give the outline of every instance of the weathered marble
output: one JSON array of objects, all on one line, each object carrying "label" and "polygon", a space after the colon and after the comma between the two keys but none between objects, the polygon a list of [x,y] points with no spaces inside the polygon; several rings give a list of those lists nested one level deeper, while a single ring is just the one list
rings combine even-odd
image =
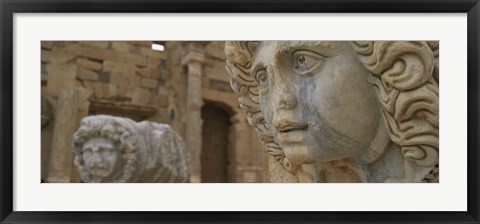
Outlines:
[{"label": "weathered marble", "polygon": [[438,41],[353,41],[349,42],[321,41],[265,41],[261,42],[227,42],[225,48],[227,59],[227,69],[231,76],[231,86],[237,94],[250,124],[255,127],[270,156],[270,173],[272,182],[439,182],[439,108]]},{"label": "weathered marble", "polygon": [[73,147],[75,155],[74,163],[83,181],[96,183],[101,182],[121,182],[125,183],[140,182],[188,182],[189,174],[189,168],[188,164],[189,154],[186,145],[179,135],[168,125],[146,121],[136,122],[128,118],[99,115],[85,117],[81,122],[80,126],[73,136]]}]

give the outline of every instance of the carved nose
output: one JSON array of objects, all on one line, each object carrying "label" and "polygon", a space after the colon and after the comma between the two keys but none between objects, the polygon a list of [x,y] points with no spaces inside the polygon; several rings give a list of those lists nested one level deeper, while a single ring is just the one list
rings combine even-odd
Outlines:
[{"label": "carved nose", "polygon": [[280,98],[279,96],[278,108],[281,109],[291,109],[295,108],[297,104],[297,100],[296,99],[292,94],[288,93],[281,93]]},{"label": "carved nose", "polygon": [[99,154],[97,153],[93,153],[91,159],[91,166],[93,167],[102,165],[101,164],[101,158]]}]

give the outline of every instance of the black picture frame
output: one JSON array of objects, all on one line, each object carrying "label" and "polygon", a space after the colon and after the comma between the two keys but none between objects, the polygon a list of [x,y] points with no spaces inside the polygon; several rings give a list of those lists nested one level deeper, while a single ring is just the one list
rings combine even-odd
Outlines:
[{"label": "black picture frame", "polygon": [[[373,223],[479,223],[479,160],[478,136],[479,64],[479,19],[480,5],[478,0],[410,0],[406,1],[390,0],[379,1],[375,0],[304,0],[300,1],[290,0],[225,1],[215,0],[163,0],[149,1],[119,0],[115,1],[105,0],[75,0],[69,1],[47,0],[0,0],[1,18],[1,43],[2,57],[0,63],[1,72],[1,116],[0,185],[0,217],[1,223]],[[464,212],[299,212],[104,212],[29,212],[13,211],[13,135],[13,120],[14,116],[13,109],[13,13],[82,13],[80,12],[99,13],[160,13],[164,12],[199,13],[306,13],[314,12],[363,13],[467,13],[468,33],[468,159],[468,202],[468,211]]]}]

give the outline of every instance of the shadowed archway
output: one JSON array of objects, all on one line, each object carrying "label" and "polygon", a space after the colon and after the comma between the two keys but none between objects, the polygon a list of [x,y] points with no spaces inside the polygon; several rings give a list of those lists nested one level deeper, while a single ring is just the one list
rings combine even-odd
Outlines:
[{"label": "shadowed archway", "polygon": [[211,183],[224,183],[228,181],[228,152],[229,144],[228,140],[230,121],[230,116],[227,111],[215,104],[206,102],[202,109],[202,118],[203,122],[202,131],[202,142],[201,165],[201,178],[202,182]]}]

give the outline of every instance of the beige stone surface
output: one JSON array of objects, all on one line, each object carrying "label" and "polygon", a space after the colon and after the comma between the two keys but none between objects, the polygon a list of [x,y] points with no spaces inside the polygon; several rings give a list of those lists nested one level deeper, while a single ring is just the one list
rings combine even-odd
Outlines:
[{"label": "beige stone surface", "polygon": [[130,96],[132,100],[132,103],[139,104],[146,104],[149,102],[150,96],[150,91],[144,88],[138,87],[134,89]]},{"label": "beige stone surface", "polygon": [[82,41],[78,43],[80,43],[80,44],[92,47],[99,48],[108,48],[109,46],[109,42],[105,41]]},{"label": "beige stone surface", "polygon": [[47,65],[47,72],[53,76],[56,76],[61,77],[67,79],[75,79],[77,70],[77,65],[73,64],[69,64],[52,62]]},{"label": "beige stone surface", "polygon": [[43,62],[50,62],[65,63],[70,61],[76,58],[76,56],[74,53],[70,53],[65,51],[53,50],[55,51],[42,50],[41,54],[41,58]]},{"label": "beige stone surface", "polygon": [[213,42],[205,47],[206,54],[214,58],[221,60],[225,60],[225,56],[224,49],[222,46],[219,46],[215,44],[213,44],[217,42]]},{"label": "beige stone surface", "polygon": [[142,78],[141,81],[141,86],[149,89],[156,89],[158,86],[158,82],[159,84],[158,80],[149,78]]},{"label": "beige stone surface", "polygon": [[439,182],[438,175],[439,150],[438,89],[438,42],[376,41],[265,41],[261,42],[226,42],[225,52],[233,90],[240,95],[239,100],[250,124],[254,126],[265,145],[270,157],[270,174],[273,182],[403,182],[411,183],[424,182]]},{"label": "beige stone surface", "polygon": [[96,61],[91,60],[83,58],[77,58],[76,63],[81,66],[87,69],[89,69],[95,71],[101,71],[102,69],[102,63],[100,63]]},{"label": "beige stone surface", "polygon": [[70,149],[71,142],[69,137],[74,133],[77,126],[77,122],[71,122],[71,118],[76,118],[78,110],[76,105],[79,96],[78,91],[69,89],[60,91],[57,109],[55,113],[55,123],[50,154],[50,161],[52,161],[49,165],[48,178],[48,182],[70,182],[70,175],[71,169],[70,169],[73,159],[73,154]]},{"label": "beige stone surface", "polygon": [[112,48],[115,50],[122,52],[130,52],[132,50],[133,46],[127,42],[119,41],[113,41],[112,44]]},{"label": "beige stone surface", "polygon": [[201,108],[204,103],[201,96],[202,90],[202,63],[206,55],[198,43],[187,43],[186,51],[183,53],[182,64],[188,65],[188,77],[187,100],[186,129],[186,141],[190,151],[191,159],[191,182],[200,182],[201,180],[200,160],[202,143],[202,127]]},{"label": "beige stone surface", "polygon": [[60,91],[65,88],[74,88],[75,86],[75,80],[69,79],[55,78],[51,77],[50,79],[49,77],[48,85],[47,89],[48,89],[47,93],[52,96],[56,97],[58,96]]},{"label": "beige stone surface", "polygon": [[152,58],[161,59],[165,59],[167,58],[167,54],[164,52],[156,51],[151,49],[151,47],[145,48],[146,47],[141,47],[140,49],[140,53],[145,56]]},{"label": "beige stone surface", "polygon": [[77,77],[82,80],[96,81],[98,80],[98,76],[96,72],[86,69],[82,67],[78,67],[77,73]]},{"label": "beige stone surface", "polygon": [[129,41],[129,43],[132,43],[130,44],[144,47],[150,48],[153,42],[151,41]]},{"label": "beige stone surface", "polygon": [[162,78],[162,73],[160,69],[156,69],[146,68],[144,69],[141,68],[137,69],[135,74],[139,76],[147,78],[158,79]]},{"label": "beige stone surface", "polygon": [[169,96],[167,95],[157,95],[153,97],[153,102],[152,102],[155,106],[162,107],[167,107],[169,104]]},{"label": "beige stone surface", "polygon": [[80,54],[81,56],[93,59],[100,60],[109,60],[121,62],[131,64],[142,66],[146,66],[146,59],[144,56],[120,52],[108,49],[97,48],[85,46],[81,48]]}]

